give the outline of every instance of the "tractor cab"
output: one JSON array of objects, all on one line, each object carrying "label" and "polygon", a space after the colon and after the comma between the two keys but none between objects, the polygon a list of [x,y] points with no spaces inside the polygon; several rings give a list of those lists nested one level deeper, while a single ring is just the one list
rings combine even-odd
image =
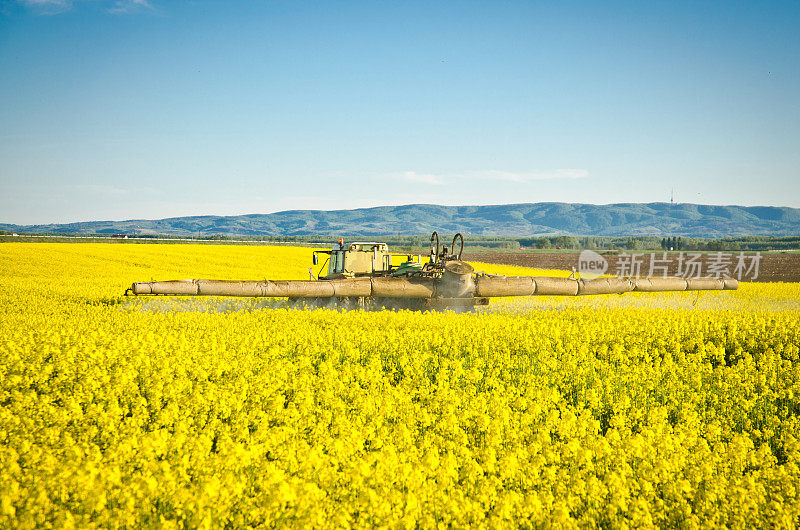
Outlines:
[{"label": "tractor cab", "polygon": [[383,276],[389,274],[391,270],[391,257],[387,243],[369,242],[355,242],[345,245],[341,237],[338,245],[333,247],[330,251],[313,251],[312,260],[314,265],[319,264],[319,255],[327,253],[328,257],[318,274],[318,279],[329,279],[364,276]]}]

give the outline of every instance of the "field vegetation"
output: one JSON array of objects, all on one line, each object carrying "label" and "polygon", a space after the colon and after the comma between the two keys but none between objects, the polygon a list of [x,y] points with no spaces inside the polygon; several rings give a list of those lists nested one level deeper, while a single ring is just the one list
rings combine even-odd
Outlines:
[{"label": "field vegetation", "polygon": [[[800,519],[800,284],[743,284],[739,291],[648,294],[569,299],[551,297],[501,300],[470,314],[301,310],[277,300],[162,297],[125,299],[120,295],[134,281],[187,278],[252,279],[307,279],[311,249],[248,246],[49,244],[0,244],[0,527],[236,527],[251,526],[336,527],[720,527],[798,527]],[[508,274],[544,274],[530,269],[476,264],[476,269]]]}]

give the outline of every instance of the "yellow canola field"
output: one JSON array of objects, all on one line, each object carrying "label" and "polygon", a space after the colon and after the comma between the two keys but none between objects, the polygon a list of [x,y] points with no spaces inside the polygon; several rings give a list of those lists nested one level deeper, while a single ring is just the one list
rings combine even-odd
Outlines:
[{"label": "yellow canola field", "polygon": [[[633,294],[598,298],[501,300],[470,314],[301,310],[266,300],[159,298],[122,299],[121,294],[132,281],[185,278],[306,279],[311,250],[243,245],[0,244],[0,527],[390,527],[394,528],[469,527],[796,527],[800,521],[800,309],[799,284],[745,284],[736,292]],[[544,272],[476,264],[480,271],[536,275]]]}]

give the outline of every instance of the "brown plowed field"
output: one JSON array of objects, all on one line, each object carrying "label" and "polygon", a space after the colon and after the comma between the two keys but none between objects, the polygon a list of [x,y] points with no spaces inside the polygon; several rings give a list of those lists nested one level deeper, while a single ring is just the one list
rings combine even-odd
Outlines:
[{"label": "brown plowed field", "polygon": [[[570,270],[578,267],[580,253],[541,253],[537,252],[499,253],[472,253],[464,257],[469,261],[521,266],[545,269]],[[749,270],[755,253],[745,253],[744,264],[746,269],[742,271],[741,280],[761,282],[800,282],[800,254],[761,254],[758,264],[758,276],[754,278],[753,270]],[[709,270],[714,268],[714,261],[721,270],[727,269],[730,276],[737,277],[736,267],[739,260],[739,253],[726,251],[721,259],[717,253],[701,253],[694,261],[699,262],[700,276],[714,276],[718,274],[708,274]],[[679,253],[667,253],[668,263],[656,261],[653,277],[664,275],[664,266],[668,275],[685,275],[678,272],[679,260]],[[608,262],[607,274],[618,274],[621,269],[626,271],[625,275],[630,275],[630,262],[622,263],[621,260],[630,260],[630,257],[623,258],[624,254],[604,254],[600,253]],[[637,261],[641,263],[639,271],[641,276],[650,276],[650,264],[652,252],[633,252]],[[684,251],[684,262],[682,273],[687,269],[685,263],[693,253]],[[656,260],[662,260],[662,251],[654,253]]]}]

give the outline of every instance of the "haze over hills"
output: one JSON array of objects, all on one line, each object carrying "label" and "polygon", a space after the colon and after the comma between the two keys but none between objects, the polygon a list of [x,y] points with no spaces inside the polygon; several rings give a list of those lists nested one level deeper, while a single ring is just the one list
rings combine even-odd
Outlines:
[{"label": "haze over hills", "polygon": [[718,238],[732,236],[765,235],[787,236],[800,234],[800,209],[785,207],[757,207],[656,203],[639,204],[633,203],[602,205],[559,203],[531,203],[525,204],[474,206],[448,206],[420,204],[329,211],[295,210],[272,213],[234,216],[200,216],[169,218],[156,220],[101,221],[23,226],[0,223],[0,230],[20,233],[87,234],[127,234],[136,235],[159,234],[182,236],[262,236],[329,235],[372,236],[406,234],[426,234],[434,230],[488,236],[576,235],[597,236],[675,236]]}]

